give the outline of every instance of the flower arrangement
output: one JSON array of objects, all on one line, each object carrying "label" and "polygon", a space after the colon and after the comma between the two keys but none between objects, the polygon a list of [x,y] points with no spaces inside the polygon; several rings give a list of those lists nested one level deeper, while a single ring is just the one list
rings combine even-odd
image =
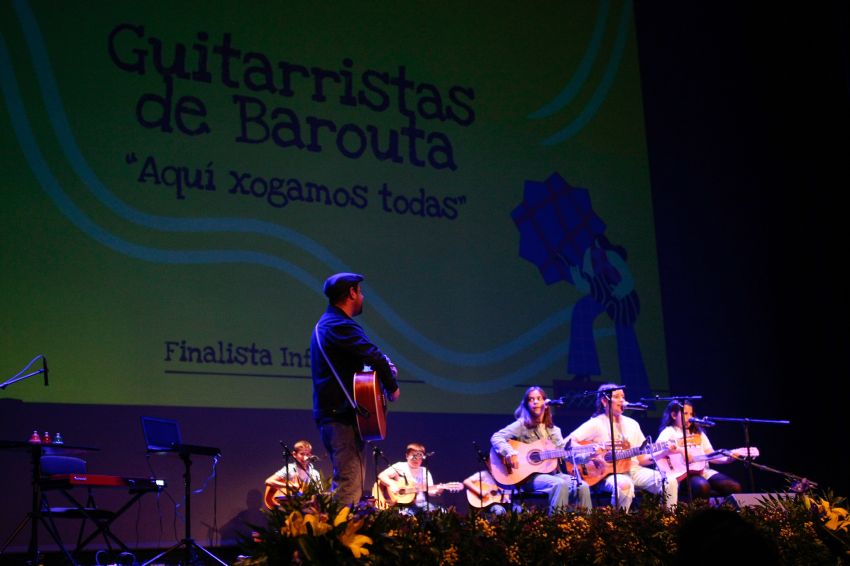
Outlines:
[{"label": "flower arrangement", "polygon": [[[534,509],[497,516],[474,510],[467,515],[452,510],[406,516],[394,510],[377,510],[369,506],[341,507],[328,496],[314,491],[285,501],[280,509],[268,513],[269,525],[258,528],[254,541],[246,541],[245,552],[252,557],[239,561],[238,566],[289,564],[414,564],[445,566],[469,564],[624,564],[647,565],[670,564],[676,561],[680,530],[710,508],[708,503],[680,504],[674,512],[667,511],[655,499],[645,497],[639,506],[628,513],[609,507],[596,508],[589,512],[565,512],[552,515]],[[802,495],[788,498],[766,497],[761,503],[733,513],[775,547],[781,564],[850,564],[850,519],[845,500],[828,494],[818,498]]]}]

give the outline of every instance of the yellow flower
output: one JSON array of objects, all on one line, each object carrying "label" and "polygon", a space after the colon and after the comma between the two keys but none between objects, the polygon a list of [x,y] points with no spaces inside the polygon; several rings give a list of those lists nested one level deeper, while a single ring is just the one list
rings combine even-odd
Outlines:
[{"label": "yellow flower", "polygon": [[825,528],[832,530],[847,530],[850,525],[850,519],[848,519],[848,510],[841,507],[831,507],[829,502],[821,498],[818,508],[823,513],[825,520]]},{"label": "yellow flower", "polygon": [[[290,537],[296,537],[312,533],[313,536],[320,536],[332,529],[331,525],[323,521],[315,515],[310,514],[304,515],[297,511],[293,511],[287,518],[284,525],[281,528],[281,534]],[[308,524],[310,528],[308,532]]]},{"label": "yellow flower", "polygon": [[440,564],[445,565],[452,566],[458,562],[459,556],[457,548],[452,544],[449,548],[444,551]]},{"label": "yellow flower", "polygon": [[349,521],[344,532],[337,537],[339,541],[350,549],[355,559],[370,553],[363,545],[372,544],[373,540],[368,536],[356,533],[363,524],[363,520],[357,521]]},{"label": "yellow flower", "polygon": [[295,537],[306,534],[306,527],[304,523],[304,519],[301,513],[297,511],[293,511],[287,518],[284,525],[281,528],[281,534],[290,537]]},{"label": "yellow flower", "polygon": [[518,544],[514,543],[506,548],[506,554],[507,562],[511,564],[520,564],[520,556]]},{"label": "yellow flower", "polygon": [[305,527],[305,531],[308,524],[313,536],[322,536],[333,528],[332,526],[315,515],[309,515],[304,516]]},{"label": "yellow flower", "polygon": [[335,518],[333,523],[334,527],[338,526],[342,523],[347,521],[350,513],[350,507],[344,506],[340,511]]}]

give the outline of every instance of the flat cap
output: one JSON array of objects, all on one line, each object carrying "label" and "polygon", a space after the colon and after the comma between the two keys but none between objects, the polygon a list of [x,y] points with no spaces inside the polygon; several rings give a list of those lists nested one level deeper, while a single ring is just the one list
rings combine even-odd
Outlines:
[{"label": "flat cap", "polygon": [[323,287],[323,293],[327,296],[331,303],[335,303],[345,295],[351,287],[355,286],[364,280],[364,276],[355,273],[341,272],[333,275],[327,278]]}]

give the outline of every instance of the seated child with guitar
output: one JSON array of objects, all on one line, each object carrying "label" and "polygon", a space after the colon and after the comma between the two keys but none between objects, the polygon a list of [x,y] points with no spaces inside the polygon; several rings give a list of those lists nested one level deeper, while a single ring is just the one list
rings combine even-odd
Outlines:
[{"label": "seated child with guitar", "polygon": [[499,485],[490,472],[490,458],[488,455],[484,463],[486,467],[475,472],[462,482],[466,489],[468,504],[472,507],[487,511],[493,515],[504,515],[511,504],[511,495],[509,490]]},{"label": "seated child with guitar", "polygon": [[[682,412],[688,427],[687,443],[689,466],[685,465],[684,450],[682,450],[657,459],[659,470],[666,474],[669,481],[686,486],[683,482],[686,475],[690,473],[690,490],[694,498],[708,498],[713,490],[719,495],[723,496],[741,492],[742,488],[740,483],[728,476],[710,468],[709,462],[723,464],[733,460],[732,455],[744,458],[758,456],[758,449],[750,447],[748,455],[746,447],[730,451],[715,451],[704,430],[690,419],[694,417],[694,410],[690,401],[670,401],[662,416],[658,441],[674,441],[681,446],[685,443],[681,426]],[[680,497],[687,492],[680,489]]]},{"label": "seated child with guitar", "polygon": [[430,497],[439,496],[444,490],[459,491],[463,489],[463,485],[458,482],[443,484],[434,484],[431,474],[421,463],[427,458],[425,446],[415,442],[407,445],[405,452],[405,461],[394,463],[378,475],[378,482],[373,488],[373,495],[379,508],[397,507],[404,513],[410,513],[421,510],[433,511],[441,508],[429,502]]},{"label": "seated child with guitar", "polygon": [[293,446],[291,454],[293,461],[281,468],[265,480],[265,488],[264,503],[269,510],[279,506],[279,498],[284,498],[291,494],[303,492],[310,483],[321,491],[321,474],[313,464],[319,459],[312,454],[312,444],[306,440],[299,440]]}]

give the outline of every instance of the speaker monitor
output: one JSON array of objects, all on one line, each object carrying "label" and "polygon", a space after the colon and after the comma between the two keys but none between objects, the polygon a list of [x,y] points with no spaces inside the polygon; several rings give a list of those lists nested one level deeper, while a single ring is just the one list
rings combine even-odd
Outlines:
[{"label": "speaker monitor", "polygon": [[793,493],[742,493],[740,494],[733,494],[726,497],[723,503],[733,506],[736,509],[753,506],[757,506],[761,504],[763,500],[770,498],[779,498],[783,499],[792,498],[796,495]]}]

